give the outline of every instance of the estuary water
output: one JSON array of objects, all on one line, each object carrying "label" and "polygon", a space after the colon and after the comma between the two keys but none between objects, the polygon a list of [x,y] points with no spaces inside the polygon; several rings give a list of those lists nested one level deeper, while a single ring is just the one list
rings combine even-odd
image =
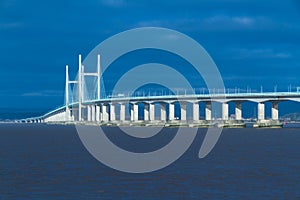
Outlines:
[{"label": "estuary water", "polygon": [[[141,174],[130,174],[117,171],[104,165],[92,157],[82,144],[74,126],[35,124],[0,124],[0,199],[150,199],[295,199],[300,198],[300,128],[266,129],[254,129],[250,128],[238,129],[224,129],[220,139],[211,153],[203,159],[198,159],[198,152],[207,129],[199,129],[197,136],[188,151],[178,160],[169,166],[156,172]],[[176,133],[176,129],[166,128],[160,133],[149,141],[134,139],[121,133],[118,127],[105,127],[105,131],[112,141],[125,148],[138,152],[148,151],[154,148],[158,148],[168,143]]]}]

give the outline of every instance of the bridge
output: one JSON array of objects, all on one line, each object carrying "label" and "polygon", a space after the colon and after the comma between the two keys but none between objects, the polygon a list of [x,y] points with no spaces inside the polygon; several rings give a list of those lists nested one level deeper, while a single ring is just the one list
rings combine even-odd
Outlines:
[{"label": "bridge", "polygon": [[[114,123],[118,124],[123,123],[144,123],[148,124],[160,122],[164,124],[169,123],[182,123],[196,125],[212,125],[212,122],[215,120],[212,115],[214,109],[214,103],[221,104],[219,124],[228,124],[243,125],[242,106],[244,102],[253,102],[257,103],[257,119],[256,124],[279,125],[279,103],[285,101],[291,101],[300,102],[300,91],[294,92],[290,91],[286,92],[260,92],[232,93],[227,92],[223,89],[210,90],[207,94],[200,94],[196,93],[190,94],[176,94],[144,95],[146,94],[132,96],[116,95],[100,98],[101,71],[100,62],[100,55],[97,55],[97,69],[95,73],[88,73],[84,71],[84,67],[81,60],[81,55],[79,55],[78,74],[77,79],[73,81],[69,80],[68,64],[66,67],[65,98],[65,105],[60,107],[41,116],[19,120],[19,122],[33,123],[52,122],[70,122],[79,123],[88,122],[100,124]],[[92,76],[97,79],[95,86],[96,98],[87,100],[84,97],[85,89],[84,91],[85,77]],[[76,96],[78,101],[70,101],[70,84],[74,84],[77,89]],[[271,119],[265,119],[265,102],[271,102]],[[234,119],[229,118],[229,102],[235,102],[235,108]],[[180,104],[180,116],[175,118],[175,104]],[[200,117],[200,103],[205,104],[205,115]],[[159,119],[157,115],[155,107],[159,106]],[[126,116],[126,107],[130,109],[129,115]],[[187,105],[190,105],[191,109],[187,109]],[[190,120],[187,116],[191,116]]]}]

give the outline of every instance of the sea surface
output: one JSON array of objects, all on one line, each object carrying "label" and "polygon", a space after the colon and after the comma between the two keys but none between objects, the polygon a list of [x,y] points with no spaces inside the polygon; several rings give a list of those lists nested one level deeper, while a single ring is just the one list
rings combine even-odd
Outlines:
[{"label": "sea surface", "polygon": [[[211,153],[203,159],[198,159],[198,152],[207,129],[199,129],[197,136],[188,151],[179,159],[168,167],[151,173],[133,174],[119,172],[104,165],[91,156],[82,144],[74,126],[35,124],[0,124],[0,199],[115,199],[295,199],[300,198],[300,128],[264,129],[254,129],[250,128],[238,129],[224,129],[220,139]],[[105,127],[105,131],[112,141],[133,151],[142,152],[161,147],[174,137],[177,129],[167,128],[163,129],[159,134],[151,139],[138,140],[122,134],[118,127]]]}]

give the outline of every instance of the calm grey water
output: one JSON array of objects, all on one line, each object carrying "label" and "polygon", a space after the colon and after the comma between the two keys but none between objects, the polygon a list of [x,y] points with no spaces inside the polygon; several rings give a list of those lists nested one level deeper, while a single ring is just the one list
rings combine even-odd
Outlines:
[{"label": "calm grey water", "polygon": [[[205,129],[200,129],[194,142],[188,151],[176,162],[164,169],[149,174],[129,174],[116,171],[105,166],[93,158],[82,145],[78,137],[74,126],[45,125],[24,124],[20,125],[10,124],[0,124],[0,199],[293,199],[300,198],[300,128],[268,129],[224,129],[220,139],[213,151],[205,159],[198,159],[197,155],[205,133]],[[151,140],[136,140],[120,133],[119,129],[110,127],[105,129],[112,141],[123,147],[139,152],[161,147],[170,141],[175,133],[176,129],[165,129]]]}]

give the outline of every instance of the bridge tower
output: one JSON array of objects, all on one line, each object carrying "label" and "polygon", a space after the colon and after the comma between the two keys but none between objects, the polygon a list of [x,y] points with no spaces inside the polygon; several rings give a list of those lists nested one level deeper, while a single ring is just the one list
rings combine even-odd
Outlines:
[{"label": "bridge tower", "polygon": [[[94,73],[89,72],[85,72],[84,67],[84,65],[82,65],[81,55],[79,55],[79,63],[78,78],[78,82],[79,86],[78,88],[78,92],[79,114],[79,121],[82,121],[82,110],[83,106],[82,104],[84,100],[83,96],[84,96],[84,81],[86,76],[92,76],[97,77],[97,100],[100,100],[100,91],[101,73],[100,58],[100,54],[98,54],[97,57],[97,71]],[[100,120],[98,116],[100,116],[99,108],[98,104],[97,106],[92,106],[89,108],[87,109],[91,109],[91,112],[88,112],[88,115],[92,114],[90,113],[96,113],[96,118],[92,116],[93,117],[89,116],[88,117],[88,119],[92,119],[92,121],[96,120],[96,121]]]},{"label": "bridge tower", "polygon": [[[66,66],[66,70],[65,91],[65,97],[66,117],[66,121],[70,121],[70,109],[69,88],[69,84],[77,84],[78,86],[78,121],[82,121],[83,120],[82,115],[82,109],[84,108],[83,104],[84,98],[83,100],[84,90],[84,76],[96,76],[97,78],[97,98],[99,101],[100,97],[100,85],[101,75],[100,60],[100,56],[98,53],[97,60],[97,72],[95,73],[85,73],[84,70],[84,65],[82,65],[82,59],[81,54],[79,54],[78,59],[78,80],[76,81],[70,81],[69,78],[69,69],[67,64]],[[92,106],[88,109],[92,109],[90,113],[94,116],[96,112],[96,117],[91,117],[92,120],[100,121],[100,107],[98,106]]]},{"label": "bridge tower", "polygon": [[70,106],[69,91],[69,85],[72,84],[78,84],[78,81],[70,81],[69,78],[69,68],[67,64],[66,66],[66,72],[65,89],[65,109],[66,107],[65,117],[66,121],[68,121],[73,120],[71,114]]},{"label": "bridge tower", "polygon": [[69,78],[68,65],[66,65],[66,75],[65,90],[65,98],[66,114],[66,118],[65,116],[66,121],[69,121],[70,120],[69,116],[70,116],[69,99]]},{"label": "bridge tower", "polygon": [[82,67],[81,54],[79,54],[78,59],[78,121],[82,121],[82,96],[83,98],[82,91]]}]

